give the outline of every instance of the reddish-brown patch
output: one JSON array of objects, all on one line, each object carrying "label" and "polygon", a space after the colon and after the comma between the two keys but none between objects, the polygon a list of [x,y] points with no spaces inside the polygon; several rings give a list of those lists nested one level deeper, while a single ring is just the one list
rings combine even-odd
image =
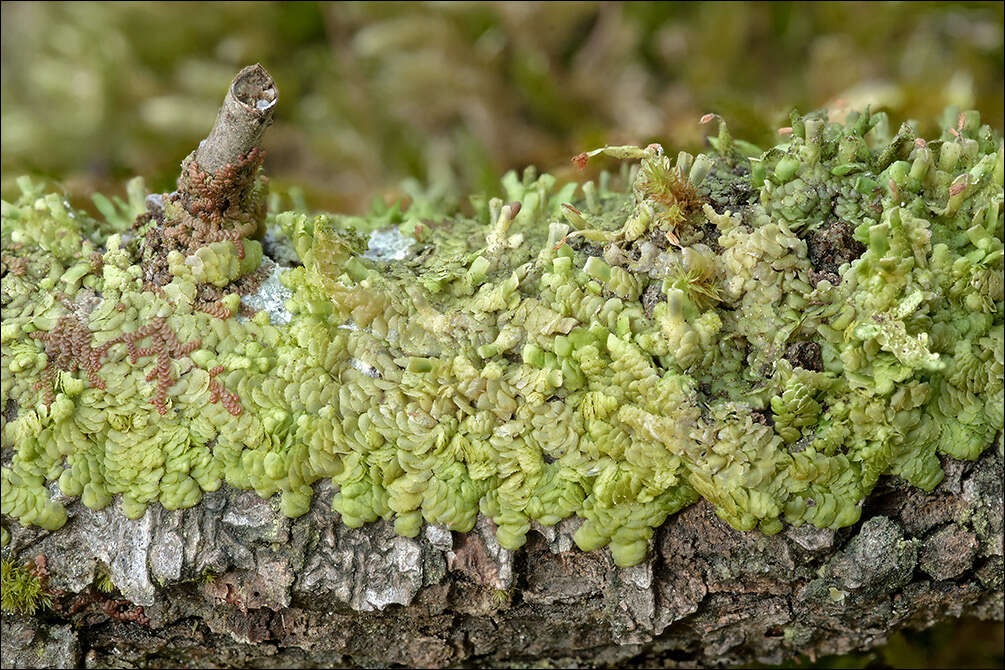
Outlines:
[{"label": "reddish-brown patch", "polygon": [[143,231],[143,260],[145,285],[162,286],[171,280],[166,258],[171,251],[178,251],[186,256],[213,242],[228,241],[233,243],[239,257],[243,259],[245,252],[243,240],[255,233],[265,214],[264,189],[255,185],[264,186],[266,179],[257,175],[265,155],[260,149],[254,149],[234,163],[226,165],[214,174],[203,171],[192,155],[184,161],[176,192],[163,198],[169,203],[180,203],[182,212],[180,216],[168,220],[162,207],[137,218],[133,228]]},{"label": "reddish-brown patch", "polygon": [[106,389],[105,383],[97,374],[108,346],[103,346],[96,349],[90,346],[91,333],[85,324],[74,313],[60,317],[53,329],[47,332],[37,331],[30,333],[30,337],[44,342],[48,362],[42,373],[42,381],[35,384],[35,389],[44,389],[44,403],[49,406],[55,399],[56,369],[72,372],[82,369],[86,372],[91,385],[100,389]]},{"label": "reddish-brown patch", "polygon": [[487,586],[499,587],[501,583],[497,564],[489,554],[483,539],[476,533],[456,534],[454,550],[447,554],[447,570],[452,571],[458,571],[463,573],[476,583]]},{"label": "reddish-brown patch", "polygon": [[6,254],[0,254],[0,271],[4,274],[9,273],[15,276],[21,276],[25,274],[27,270],[27,259],[22,257],[17,257]]},{"label": "reddish-brown patch", "polygon": [[[155,317],[151,323],[136,330],[119,336],[102,345],[100,350],[102,354],[115,343],[125,343],[129,352],[130,362],[135,364],[140,357],[157,356],[157,364],[146,376],[147,381],[158,380],[156,395],[151,401],[161,415],[166,414],[167,410],[166,401],[168,389],[175,383],[171,373],[171,360],[189,354],[202,344],[198,338],[184,344],[180,343],[164,317]],[[137,347],[137,344],[147,337],[151,338],[151,345],[147,347]]]},{"label": "reddish-brown patch", "polygon": [[213,303],[196,305],[194,308],[221,320],[229,319],[233,315],[231,311],[219,301]]},{"label": "reddish-brown patch", "polygon": [[214,174],[204,171],[193,157],[185,161],[179,183],[179,192],[182,204],[193,217],[218,224],[222,223],[225,217],[246,221],[253,221],[258,212],[248,211],[242,207],[245,198],[251,189],[251,184],[264,160],[264,151],[254,147],[247,155],[240,157],[238,161],[224,166]]},{"label": "reddish-brown patch", "polygon": [[65,610],[66,616],[72,616],[88,610],[91,606],[96,604],[98,609],[104,614],[110,618],[120,621],[137,623],[144,626],[149,626],[150,620],[145,614],[144,608],[126,600],[110,598],[104,594],[100,593],[92,584],[89,588],[76,596],[67,607],[65,603],[54,605],[54,609]]},{"label": "reddish-brown patch", "polygon": [[238,395],[226,389],[215,377],[223,373],[225,369],[221,364],[213,368],[209,371],[210,379],[209,387],[210,391],[210,403],[214,404],[221,401],[225,409],[233,416],[239,416],[242,412],[242,407]]}]

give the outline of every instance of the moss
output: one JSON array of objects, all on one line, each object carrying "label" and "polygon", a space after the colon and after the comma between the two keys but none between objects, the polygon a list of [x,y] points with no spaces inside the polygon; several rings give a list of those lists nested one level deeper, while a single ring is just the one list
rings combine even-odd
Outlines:
[{"label": "moss", "polygon": [[40,608],[48,608],[51,604],[51,600],[45,589],[41,578],[34,572],[23,566],[17,565],[11,557],[0,561],[0,600],[4,612],[23,614],[33,614]]},{"label": "moss", "polygon": [[101,571],[96,577],[94,582],[96,587],[101,593],[108,594],[112,593],[117,590],[117,589],[109,574],[105,571]]},{"label": "moss", "polygon": [[[475,199],[472,217],[419,193],[409,210],[381,208],[364,217],[273,212],[265,221],[268,239],[286,241],[302,264],[279,271],[283,304],[247,317],[247,278],[257,271],[262,246],[246,237],[258,224],[264,199],[259,180],[241,211],[213,208],[211,193],[190,212],[173,200],[138,217],[135,233],[122,234],[120,221],[97,222],[23,180],[20,200],[3,204],[4,302],[2,405],[20,408],[3,422],[3,444],[17,450],[3,474],[3,512],[24,523],[57,529],[66,519],[47,483],[97,509],[118,499],[124,514],[138,518],[152,502],[172,509],[191,506],[223,483],[278,498],[290,517],[307,511],[314,481],[330,477],[339,489],[332,506],[348,527],[391,517],[399,534],[415,536],[425,521],[468,532],[481,512],[494,520],[502,547],[519,548],[534,520],[547,525],[575,514],[585,520],[574,539],[584,551],[608,545],[619,566],[642,561],[654,528],[681,508],[703,497],[735,528],[777,532],[785,523],[837,528],[857,521],[862,500],[885,473],[930,490],[943,478],[939,456],[976,458],[1003,430],[1002,141],[968,114],[936,140],[924,142],[907,125],[891,137],[882,114],[864,112],[838,125],[819,113],[793,117],[792,135],[764,153],[720,130],[714,154],[668,156],[658,147],[609,147],[592,153],[640,164],[584,184],[563,185],[533,170],[503,178],[507,201]],[[814,353],[810,370],[790,353],[795,345]],[[411,239],[385,255],[375,243]]]}]

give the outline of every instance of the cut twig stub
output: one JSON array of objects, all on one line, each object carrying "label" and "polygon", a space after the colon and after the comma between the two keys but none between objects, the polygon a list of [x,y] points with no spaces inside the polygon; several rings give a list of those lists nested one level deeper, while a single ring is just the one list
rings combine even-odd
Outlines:
[{"label": "cut twig stub", "polygon": [[[145,284],[149,287],[165,286],[173,278],[167,257],[174,251],[187,258],[214,243],[230,241],[237,260],[244,264],[247,240],[263,234],[268,180],[260,173],[265,154],[260,146],[266,128],[270,125],[278,99],[278,89],[273,79],[261,65],[255,64],[241,69],[230,83],[210,133],[182,162],[177,191],[150,200],[146,214],[137,219],[134,226],[142,236],[142,254]],[[218,296],[205,299],[201,290],[204,282],[199,282],[200,293],[195,303],[196,308],[209,307],[218,300]],[[230,277],[234,284],[241,277]]]},{"label": "cut twig stub", "polygon": [[244,68],[235,76],[220,108],[212,130],[196,151],[195,159],[203,171],[214,174],[228,164],[236,164],[253,150],[259,148],[264,131],[271,123],[274,110],[278,101],[278,88],[269,73],[258,63]]}]

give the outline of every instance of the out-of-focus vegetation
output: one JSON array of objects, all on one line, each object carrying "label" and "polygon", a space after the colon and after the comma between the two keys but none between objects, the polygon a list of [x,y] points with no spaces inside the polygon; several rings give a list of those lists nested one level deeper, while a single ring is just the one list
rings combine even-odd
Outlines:
[{"label": "out-of-focus vegetation", "polygon": [[[828,107],[836,112],[869,104],[888,110],[895,123],[907,118],[935,119],[946,105],[981,109],[982,119],[1003,130],[1003,3],[481,3],[9,3],[3,3],[0,95],[0,165],[4,198],[11,198],[18,174],[46,175],[62,183],[69,196],[123,192],[126,178],[143,173],[154,190],[172,190],[180,161],[209,130],[228,81],[242,65],[261,61],[280,84],[281,98],[275,126],[267,135],[267,170],[279,186],[303,186],[311,207],[345,211],[361,211],[374,195],[395,195],[398,181],[409,176],[466,192],[492,188],[503,171],[532,163],[553,171],[568,170],[571,155],[604,144],[663,142],[670,149],[700,149],[707,129],[697,122],[706,111],[724,115],[734,136],[769,145],[791,109]],[[1000,624],[967,623],[894,638],[882,652],[826,660],[829,667],[973,667],[1002,664]],[[922,134],[934,137],[940,129],[921,123]]]},{"label": "out-of-focus vegetation", "polygon": [[[895,123],[905,118],[934,119],[947,104],[981,108],[983,118],[1001,129],[1003,109],[1003,7],[1001,3],[427,3],[3,3],[2,160],[4,194],[9,194],[14,176],[25,171],[58,178],[72,194],[116,186],[131,174],[146,174],[154,188],[171,189],[179,161],[208,130],[227,82],[240,66],[260,60],[280,82],[281,100],[276,127],[268,134],[268,171],[282,183],[303,185],[313,206],[354,210],[407,175],[469,191],[488,188],[505,169],[534,163],[546,169],[567,166],[569,156],[604,143],[664,142],[671,148],[700,149],[704,130],[696,121],[703,112],[718,112],[728,119],[734,135],[766,144],[792,108],[875,106],[889,109]],[[928,136],[938,129],[921,125]]]},{"label": "out-of-focus vegetation", "polygon": [[952,668],[956,670],[1005,667],[1005,652],[1002,647],[1005,642],[1005,628],[999,623],[985,622],[971,619],[954,622],[945,622],[922,631],[908,630],[896,633],[891,636],[887,644],[872,651],[813,659],[802,657],[778,666],[759,665],[754,667],[773,668],[817,668],[821,670],[883,670],[899,668]]}]

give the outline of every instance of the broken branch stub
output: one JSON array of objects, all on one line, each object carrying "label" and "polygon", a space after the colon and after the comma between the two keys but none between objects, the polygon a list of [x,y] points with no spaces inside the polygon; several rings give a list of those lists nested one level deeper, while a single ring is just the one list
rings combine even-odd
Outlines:
[{"label": "broken branch stub", "polygon": [[210,174],[215,174],[226,165],[238,163],[253,150],[259,147],[265,130],[271,123],[274,110],[278,101],[278,88],[269,73],[258,63],[244,68],[235,76],[224,99],[211,132],[200,144],[195,154],[195,159],[201,169]]},{"label": "broken branch stub", "polygon": [[[176,191],[163,198],[151,200],[147,212],[133,224],[142,237],[142,261],[145,282],[152,286],[165,286],[181,270],[170,270],[169,254],[177,252],[190,263],[202,268],[207,259],[191,260],[200,253],[207,257],[221,252],[206,248],[216,243],[231,241],[236,259],[221,258],[209,264],[217,270],[195,277],[199,293],[194,303],[197,308],[215,315],[225,313],[218,303],[223,287],[240,292],[248,287],[237,283],[248,275],[254,275],[261,252],[261,245],[246,243],[264,234],[267,181],[260,173],[264,155],[260,146],[265,130],[271,123],[278,96],[278,89],[273,79],[259,63],[241,69],[231,83],[209,134],[182,162]],[[249,249],[253,255],[246,260]]]}]

